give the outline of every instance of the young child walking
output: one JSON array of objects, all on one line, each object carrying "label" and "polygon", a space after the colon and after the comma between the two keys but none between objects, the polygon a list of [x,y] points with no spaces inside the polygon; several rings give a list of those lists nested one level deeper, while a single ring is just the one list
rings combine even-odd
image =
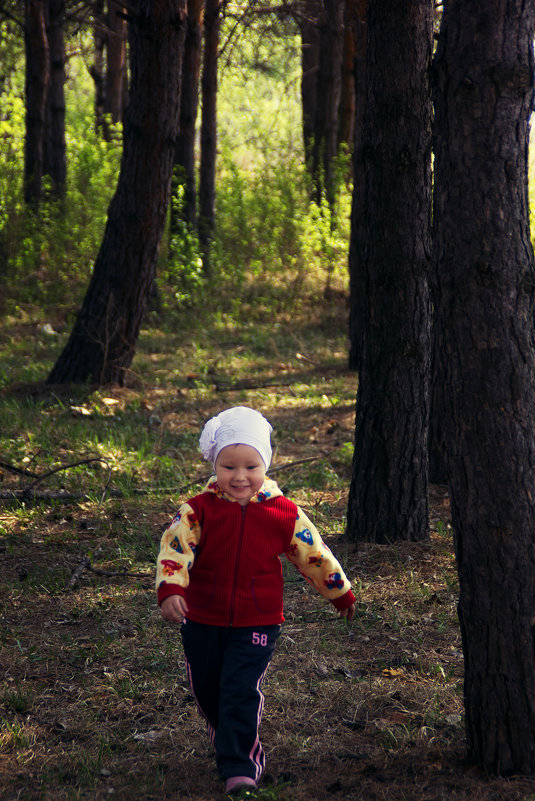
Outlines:
[{"label": "young child walking", "polygon": [[315,528],[299,507],[284,496],[275,482],[265,476],[271,460],[270,424],[258,411],[242,406],[225,410],[207,422],[199,439],[203,456],[212,463],[216,472],[202,492],[183,504],[162,537],[157,566],[156,588],[162,616],[170,622],[181,623],[187,674],[198,707],[206,721],[215,750],[218,770],[228,794],[255,789],[264,769],[265,757],[258,735],[264,700],[260,689],[283,621],[283,581],[280,557],[283,553],[312,585],[349,621],[354,617],[355,599],[343,570]]}]

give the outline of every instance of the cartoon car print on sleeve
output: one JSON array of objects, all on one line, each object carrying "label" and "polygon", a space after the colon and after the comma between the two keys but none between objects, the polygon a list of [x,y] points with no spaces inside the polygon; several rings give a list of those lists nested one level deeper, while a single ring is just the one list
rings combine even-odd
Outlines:
[{"label": "cartoon car print on sleeve", "polygon": [[181,565],[173,560],[163,559],[161,562],[163,574],[167,576],[171,576],[178,572],[182,569],[182,565]]},{"label": "cartoon car print on sleeve", "polygon": [[335,589],[342,589],[344,585],[344,582],[340,573],[336,572],[330,574],[325,582],[325,586],[330,590]]},{"label": "cartoon car print on sleeve", "polygon": [[179,540],[178,536],[175,536],[173,540],[170,543],[170,547],[174,550],[181,554],[184,552]]},{"label": "cartoon car print on sleeve", "polygon": [[313,565],[317,567],[320,567],[324,559],[324,555],[319,552],[318,553],[308,558],[308,564]]},{"label": "cartoon car print on sleeve", "polygon": [[312,533],[309,529],[305,528],[294,535],[303,542],[308,545],[313,545],[313,537]]}]

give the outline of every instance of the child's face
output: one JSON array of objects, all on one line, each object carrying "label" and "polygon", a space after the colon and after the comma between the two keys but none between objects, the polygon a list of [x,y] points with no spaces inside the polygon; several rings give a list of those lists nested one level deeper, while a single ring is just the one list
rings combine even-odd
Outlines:
[{"label": "child's face", "polygon": [[264,481],[266,473],[266,467],[259,453],[250,446],[242,444],[226,446],[219,453],[215,464],[216,476],[219,487],[227,494],[231,496],[241,505],[246,505],[254,494],[260,489]]}]

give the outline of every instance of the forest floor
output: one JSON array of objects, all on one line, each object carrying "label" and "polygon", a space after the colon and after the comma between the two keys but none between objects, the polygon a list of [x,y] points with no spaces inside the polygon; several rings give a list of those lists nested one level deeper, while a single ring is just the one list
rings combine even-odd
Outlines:
[{"label": "forest floor", "polygon": [[[456,613],[457,583],[446,489],[430,487],[430,539],[424,542],[357,546],[344,542],[343,533],[351,460],[356,376],[346,370],[343,338],[323,312],[310,337],[282,324],[268,336],[220,329],[214,343],[145,330],[129,387],[103,389],[46,387],[27,366],[36,363],[44,376],[60,345],[27,321],[12,321],[0,332],[0,352],[12,376],[0,394],[1,461],[0,550],[0,797],[5,801],[67,801],[71,799],[138,801],[215,801],[225,798],[208,739],[186,681],[178,629],[162,621],[154,601],[154,561],[161,532],[181,500],[201,487],[207,471],[195,448],[202,420],[228,406],[241,402],[261,409],[275,425],[275,477],[288,495],[305,508],[345,566],[357,595],[357,613],[350,625],[343,621],[286,566],[285,624],[264,685],[266,704],[261,732],[268,766],[260,789],[243,797],[265,801],[522,801],[535,798],[535,781],[524,777],[490,778],[466,760],[462,699],[463,659]],[[104,461],[69,467],[75,462],[97,457]]]}]

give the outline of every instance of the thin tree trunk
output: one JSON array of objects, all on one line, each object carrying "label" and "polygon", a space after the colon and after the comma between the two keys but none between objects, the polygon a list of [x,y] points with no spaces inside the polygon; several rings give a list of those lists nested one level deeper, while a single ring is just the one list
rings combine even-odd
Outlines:
[{"label": "thin tree trunk", "polygon": [[24,191],[25,201],[31,205],[37,205],[41,197],[44,166],[44,147],[46,123],[47,96],[50,76],[49,61],[49,49],[46,29],[45,0],[26,0],[25,13],[26,78],[25,85],[26,123],[24,177]]},{"label": "thin tree trunk", "polygon": [[67,167],[65,127],[65,101],[64,86],[66,78],[65,73],[65,53],[64,34],[65,0],[48,0],[48,13],[47,28],[49,47],[50,69],[50,81],[48,93],[48,100],[47,131],[45,157],[45,172],[51,179],[53,193],[59,197],[64,197],[66,189]]},{"label": "thin tree trunk", "polygon": [[319,63],[319,43],[320,37],[318,20],[319,16],[319,7],[316,0],[308,0],[304,5],[305,17],[299,20],[299,24],[301,35],[301,66],[302,70],[301,89],[303,132],[305,163],[310,173],[312,179],[312,160],[314,145],[314,135],[316,112]]},{"label": "thin tree trunk", "polygon": [[104,67],[104,55],[106,40],[104,24],[104,0],[94,0],[94,15],[95,21],[93,29],[93,38],[94,42],[93,61],[89,69],[90,74],[93,80],[95,89],[95,98],[94,102],[95,114],[95,130],[106,139],[108,138],[108,133],[104,115],[105,111],[105,90]]},{"label": "thin tree trunk", "polygon": [[344,41],[342,65],[342,75],[338,138],[338,146],[344,144],[352,151],[354,140],[356,105],[355,88],[355,67],[356,55],[358,16],[358,0],[345,0],[344,23]]},{"label": "thin tree trunk", "polygon": [[107,28],[107,46],[105,102],[104,106],[105,112],[109,114],[114,123],[122,122],[125,103],[124,95],[126,64],[126,21],[123,16],[124,9],[121,3],[114,0],[108,0]]},{"label": "thin tree trunk", "polygon": [[433,6],[431,0],[421,0],[409,4],[401,0],[379,0],[368,7],[367,94],[363,142],[365,174],[363,211],[367,234],[364,262],[366,285],[366,314],[363,344],[363,359],[357,399],[355,451],[348,509],[348,537],[353,540],[388,542],[395,540],[422,540],[428,537],[427,463],[427,438],[429,391],[430,314],[428,284],[430,233],[430,177],[431,113],[427,70],[431,54]]},{"label": "thin tree trunk", "polygon": [[534,312],[535,266],[530,238],[528,199],[528,156],[529,122],[533,107],[533,38],[535,30],[535,6],[522,0],[481,4],[473,0],[449,0],[445,6],[435,65],[435,230],[437,277],[437,318],[444,379],[442,398],[443,435],[446,448],[455,545],[460,581],[459,612],[464,649],[466,725],[470,757],[493,773],[535,773],[535,479],[535,379]]},{"label": "thin tree trunk", "polygon": [[203,253],[203,261],[205,273],[210,274],[210,248],[215,228],[215,185],[217,146],[217,98],[220,21],[220,0],[206,0],[205,5],[204,30],[204,54],[202,80],[201,157],[199,187],[199,240]]},{"label": "thin tree trunk", "polygon": [[321,205],[323,194],[331,208],[333,209],[336,195],[334,165],[338,150],[339,113],[341,96],[342,77],[343,40],[345,4],[339,0],[324,0],[320,22],[320,37],[318,81],[312,164],[317,204]]},{"label": "thin tree trunk", "polygon": [[107,225],[87,293],[69,340],[47,380],[51,383],[92,382],[124,384],[133,356],[143,315],[154,276],[158,244],[164,227],[170,188],[175,141],[178,128],[181,72],[185,26],[185,0],[129,1],[129,30],[131,61],[131,83],[130,102],[125,114],[123,155],[117,189],[109,208]]},{"label": "thin tree trunk", "polygon": [[353,189],[349,259],[349,369],[359,370],[362,362],[362,342],[366,310],[365,297],[366,290],[365,269],[366,236],[365,213],[365,155],[363,146],[364,136],[364,118],[366,99],[366,52],[367,48],[366,15],[367,0],[356,0],[355,17],[355,113],[353,167]]},{"label": "thin tree trunk", "polygon": [[184,200],[181,211],[172,206],[171,217],[171,231],[176,228],[175,220],[179,218],[185,220],[194,230],[197,221],[196,202],[195,140],[199,93],[199,82],[202,48],[202,14],[205,0],[188,0],[188,16],[183,68],[181,97],[180,126],[175,149],[175,166],[173,184],[173,196],[177,195],[179,186],[184,186]]}]

